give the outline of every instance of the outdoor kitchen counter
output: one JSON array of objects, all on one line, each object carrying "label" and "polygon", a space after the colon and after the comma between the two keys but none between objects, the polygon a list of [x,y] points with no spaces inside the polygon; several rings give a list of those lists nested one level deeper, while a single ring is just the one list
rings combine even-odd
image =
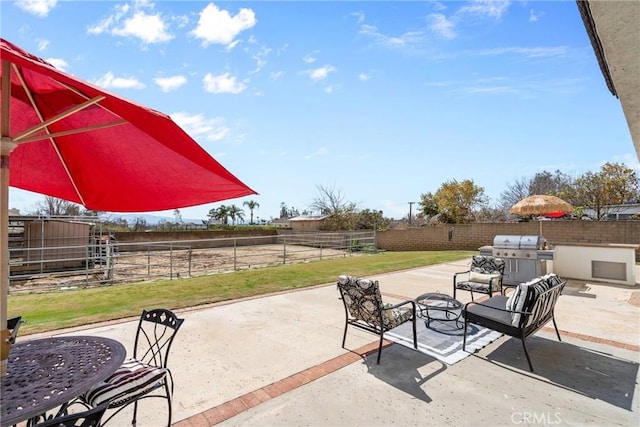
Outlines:
[{"label": "outdoor kitchen counter", "polygon": [[634,244],[604,243],[554,243],[555,257],[553,263],[553,272],[564,278],[568,278],[599,281],[636,287],[638,278],[636,277],[635,254],[640,245]]}]

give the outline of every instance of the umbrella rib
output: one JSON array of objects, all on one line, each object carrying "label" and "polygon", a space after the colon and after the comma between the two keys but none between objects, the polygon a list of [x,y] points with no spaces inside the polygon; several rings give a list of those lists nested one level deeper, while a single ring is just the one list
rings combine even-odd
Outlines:
[{"label": "umbrella rib", "polygon": [[103,95],[89,100],[77,106],[55,116],[47,120],[44,120],[36,105],[28,88],[24,86],[32,105],[37,112],[39,117],[42,122],[35,126],[22,132],[14,137],[14,141],[18,142],[38,131],[45,129],[50,125],[74,114],[77,112],[82,110],[105,99]]},{"label": "umbrella rib", "polygon": [[54,138],[62,136],[66,136],[75,134],[79,133],[83,133],[110,127],[126,124],[127,122],[123,120],[116,121],[82,128],[74,129],[52,133],[48,133],[43,135],[35,135],[30,137],[26,137],[20,140],[21,143],[31,142],[48,138]]},{"label": "umbrella rib", "polygon": [[[18,140],[20,136],[26,133],[26,135],[33,133],[32,131],[43,129],[48,133],[48,125],[55,122],[76,112],[105,98],[103,96],[94,98],[80,105],[46,121],[43,120],[43,116],[34,100],[32,92],[26,84],[22,74],[14,64],[15,71],[28,97],[31,104],[42,123],[39,125],[17,136],[14,141]],[[75,181],[71,175],[68,166],[60,153],[59,148],[54,138],[49,137],[50,142],[54,149],[64,169],[66,174],[82,204],[86,206],[84,199],[77,186]],[[57,118],[62,115],[64,117]]]}]

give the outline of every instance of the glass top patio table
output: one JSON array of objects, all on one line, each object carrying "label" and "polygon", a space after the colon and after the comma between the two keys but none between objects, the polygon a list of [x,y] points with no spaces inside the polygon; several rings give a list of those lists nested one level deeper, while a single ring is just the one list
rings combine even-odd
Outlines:
[{"label": "glass top patio table", "polygon": [[57,337],[22,341],[14,344],[9,355],[7,373],[0,381],[2,396],[0,407],[0,423],[2,427],[13,425],[40,415],[72,400],[86,391],[94,384],[105,379],[115,372],[125,359],[126,351],[122,344],[112,339],[94,336],[63,336]]}]

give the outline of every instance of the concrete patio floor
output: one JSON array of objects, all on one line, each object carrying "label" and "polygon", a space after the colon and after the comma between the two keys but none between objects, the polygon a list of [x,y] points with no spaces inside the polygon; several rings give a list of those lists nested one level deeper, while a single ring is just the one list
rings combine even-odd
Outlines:
[{"label": "concrete patio floor", "polygon": [[[375,335],[349,328],[345,350],[341,346],[345,314],[334,283],[307,289],[179,311],[186,320],[175,341],[169,362],[175,381],[173,425],[180,427],[219,425],[247,426],[468,425],[573,425],[636,426],[640,424],[639,372],[640,354],[640,289],[570,279],[556,307],[556,319],[563,341],[558,342],[550,324],[527,341],[535,372],[529,372],[520,341],[505,336],[450,367],[434,358],[391,343],[384,348],[380,365],[375,365],[377,342]],[[456,262],[374,276],[388,301],[413,298],[425,292],[451,293],[453,272],[466,270],[468,259]],[[29,337],[60,335],[97,335],[118,339],[130,353],[137,319],[126,320]],[[139,427],[166,425],[166,405],[162,400],[152,399],[140,403],[138,422]],[[112,426],[128,425],[127,411],[110,422]],[[471,300],[468,292],[458,292],[458,299],[464,302]]]}]

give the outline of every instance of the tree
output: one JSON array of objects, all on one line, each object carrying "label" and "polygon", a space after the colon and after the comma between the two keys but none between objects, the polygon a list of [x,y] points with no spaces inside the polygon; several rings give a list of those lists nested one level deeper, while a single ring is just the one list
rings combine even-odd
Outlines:
[{"label": "tree", "polygon": [[428,193],[424,193],[420,196],[420,200],[418,204],[420,208],[418,214],[421,214],[428,218],[434,217],[439,213],[437,204],[436,204],[433,193],[429,192]]},{"label": "tree", "polygon": [[221,206],[217,208],[213,208],[209,211],[208,216],[211,220],[217,220],[222,221],[223,225],[228,225],[229,212],[229,208],[225,205],[221,205]]},{"label": "tree", "polygon": [[355,211],[356,207],[355,203],[346,201],[344,196],[340,190],[336,190],[335,187],[331,187],[323,185],[316,185],[317,194],[310,206],[311,209],[318,212],[322,215],[328,215],[343,214]]},{"label": "tree", "polygon": [[228,209],[228,216],[231,218],[232,222],[232,226],[236,224],[236,219],[240,220],[244,220],[244,211],[240,208],[235,205],[231,205]]},{"label": "tree", "polygon": [[147,222],[144,218],[140,217],[137,217],[133,226],[133,230],[136,231],[143,231],[147,229]]},{"label": "tree", "polygon": [[364,209],[366,210],[359,211],[355,216],[355,223],[353,229],[356,230],[379,230],[387,228],[387,221],[383,216],[383,212],[374,210]]},{"label": "tree", "polygon": [[521,178],[518,180],[516,180],[514,184],[508,186],[507,189],[502,192],[500,196],[500,205],[506,210],[507,210],[521,200],[531,195],[530,191],[532,179],[528,178]]},{"label": "tree", "polygon": [[45,196],[44,200],[37,204],[36,209],[33,213],[36,215],[59,216],[80,216],[81,210],[80,212],[81,206],[66,200],[50,196]]},{"label": "tree", "polygon": [[443,183],[431,199],[429,193],[421,195],[421,200],[420,204],[426,206],[426,208],[433,209],[430,204],[432,199],[436,206],[441,221],[447,223],[466,223],[473,222],[475,211],[485,206],[487,202],[487,198],[484,194],[484,188],[474,184],[473,180],[464,180],[460,182],[454,180]]},{"label": "tree", "polygon": [[556,170],[555,173],[545,171],[537,173],[531,178],[523,178],[516,180],[514,184],[508,186],[506,190],[501,193],[500,200],[500,205],[506,210],[524,198],[533,195],[553,195],[564,199],[569,198],[572,191],[573,181],[568,175]]},{"label": "tree", "polygon": [[176,208],[173,213],[175,220],[176,224],[179,225],[183,223],[182,215],[179,209]]},{"label": "tree", "polygon": [[258,202],[251,200],[243,202],[243,205],[248,207],[250,211],[250,224],[253,224],[254,212],[254,210],[260,206]]},{"label": "tree", "polygon": [[600,220],[606,219],[608,214],[613,212],[618,208],[610,205],[619,205],[629,203],[636,203],[640,201],[640,179],[634,170],[627,167],[623,164],[613,163],[605,163],[599,172],[587,172],[575,180],[571,202],[576,205],[595,210],[595,219]]},{"label": "tree", "polygon": [[533,195],[553,195],[561,198],[567,194],[568,189],[572,187],[574,181],[568,175],[556,170],[553,174],[547,171],[544,171],[536,174],[531,180],[529,187],[529,194],[526,196]]}]

